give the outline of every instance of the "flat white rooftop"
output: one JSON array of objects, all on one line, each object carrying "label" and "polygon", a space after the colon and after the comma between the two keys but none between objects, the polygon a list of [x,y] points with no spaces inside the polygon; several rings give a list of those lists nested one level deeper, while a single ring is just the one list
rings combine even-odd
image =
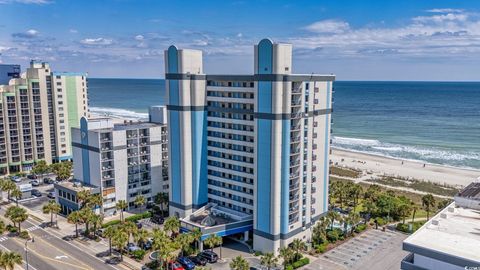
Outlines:
[{"label": "flat white rooftop", "polygon": [[455,201],[431,219],[422,227],[404,241],[404,249],[414,252],[411,246],[415,248],[424,249],[450,257],[454,257],[466,260],[480,263],[480,211],[461,207],[456,207]]}]

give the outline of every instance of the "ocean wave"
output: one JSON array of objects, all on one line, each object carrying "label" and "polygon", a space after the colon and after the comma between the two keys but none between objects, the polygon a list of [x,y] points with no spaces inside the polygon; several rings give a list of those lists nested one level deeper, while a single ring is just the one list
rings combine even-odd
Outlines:
[{"label": "ocean wave", "polygon": [[353,138],[335,136],[331,137],[333,142],[332,146],[341,149],[349,150],[388,157],[412,160],[416,161],[440,164],[467,167],[478,167],[474,165],[480,158],[480,153],[471,151],[462,151],[448,150],[431,147],[431,148],[409,145],[405,145],[382,142],[378,140]]},{"label": "ocean wave", "polygon": [[148,119],[148,113],[141,113],[129,110],[123,109],[114,108],[102,107],[90,107],[90,111],[92,114],[96,114],[98,115],[124,119],[133,120],[143,120]]}]

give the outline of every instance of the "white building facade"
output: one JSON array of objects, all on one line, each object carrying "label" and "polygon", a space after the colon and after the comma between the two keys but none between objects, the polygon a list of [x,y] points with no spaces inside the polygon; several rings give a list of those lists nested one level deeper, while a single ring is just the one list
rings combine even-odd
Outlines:
[{"label": "white building facade", "polygon": [[[74,179],[81,182],[92,186],[99,187],[104,200],[103,210],[107,215],[115,213],[115,204],[120,200],[125,200],[130,208],[135,207],[134,203],[136,196],[144,196],[148,202],[152,201],[157,193],[168,192],[169,188],[168,175],[168,148],[167,128],[165,122],[127,122],[120,124],[114,124],[112,119],[88,119],[82,118],[80,128],[72,129],[74,165]],[[166,114],[165,107],[156,111],[157,114]],[[155,116],[155,119],[165,119],[167,118]]]}]

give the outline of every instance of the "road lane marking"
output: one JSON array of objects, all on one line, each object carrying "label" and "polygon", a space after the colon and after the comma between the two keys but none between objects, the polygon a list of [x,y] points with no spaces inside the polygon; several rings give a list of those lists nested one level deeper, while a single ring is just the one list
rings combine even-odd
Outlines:
[{"label": "road lane marking", "polygon": [[[5,246],[0,244],[0,247],[4,249],[9,252],[12,251],[6,247]],[[28,265],[29,267],[30,268],[34,270],[38,270],[30,264]],[[26,266],[26,262],[27,261],[23,260],[23,255],[22,257],[22,261]]]}]

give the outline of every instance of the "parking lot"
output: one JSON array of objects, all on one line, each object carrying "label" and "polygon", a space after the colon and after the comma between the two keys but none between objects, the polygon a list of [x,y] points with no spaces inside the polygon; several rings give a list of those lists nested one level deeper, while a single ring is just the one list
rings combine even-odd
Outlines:
[{"label": "parking lot", "polygon": [[400,233],[388,230],[384,232],[380,230],[369,230],[364,233],[323,254],[319,258],[302,269],[362,269],[377,270],[400,269],[400,261],[408,254],[402,248],[402,241],[408,236]]},{"label": "parking lot", "polygon": [[[24,206],[35,211],[42,211],[42,206],[47,202],[53,199],[48,197],[49,193],[54,191],[53,184],[44,184],[43,179],[46,178],[55,179],[56,175],[50,174],[40,177],[34,180],[38,180],[39,184],[38,186],[32,186],[32,190],[38,190],[41,194],[41,196],[33,196],[33,193],[31,197],[32,198],[28,198],[20,200],[19,203]],[[31,184],[34,179],[29,179],[23,176],[20,181],[15,181],[16,185]]]}]

